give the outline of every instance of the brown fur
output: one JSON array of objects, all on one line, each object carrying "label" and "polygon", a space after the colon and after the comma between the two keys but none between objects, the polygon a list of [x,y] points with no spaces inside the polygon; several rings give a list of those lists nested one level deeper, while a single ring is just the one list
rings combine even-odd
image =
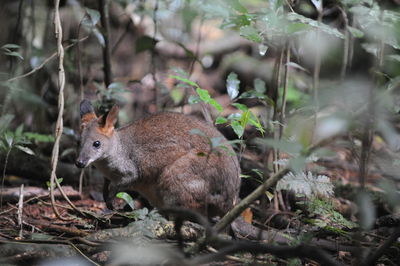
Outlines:
[{"label": "brown fur", "polygon": [[[212,126],[194,117],[184,115],[177,113],[160,113],[135,122],[127,126],[114,130],[118,110],[116,109],[108,114],[104,128],[108,129],[107,134],[99,134],[98,130],[102,128],[97,119],[91,121],[82,133],[82,143],[79,159],[86,164],[93,161],[96,167],[101,170],[110,181],[110,196],[113,197],[118,192],[130,188],[137,191],[149,200],[151,204],[158,208],[167,207],[183,207],[193,209],[210,216],[222,215],[228,211],[237,200],[240,182],[240,170],[238,161],[235,155],[230,155],[222,148],[211,149],[209,139],[217,136],[232,154],[234,152],[223,136]],[[92,151],[91,142],[100,140],[103,146],[96,151]],[[208,137],[189,133],[193,129],[198,129]]]},{"label": "brown fur", "polygon": [[83,126],[83,127],[87,125],[91,120],[97,119],[97,117],[95,113],[88,113],[84,115],[83,115],[81,119],[81,126]]}]

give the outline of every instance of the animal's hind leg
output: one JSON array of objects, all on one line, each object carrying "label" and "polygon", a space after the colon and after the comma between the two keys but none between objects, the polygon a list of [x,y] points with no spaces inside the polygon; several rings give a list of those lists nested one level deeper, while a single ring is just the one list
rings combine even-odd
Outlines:
[{"label": "animal's hind leg", "polygon": [[166,207],[182,207],[198,211],[203,214],[206,214],[206,212],[209,190],[209,183],[204,175],[199,174],[195,167],[193,167],[200,163],[193,160],[199,157],[195,157],[191,154],[187,155],[183,156],[170,165],[165,168],[164,169],[160,177],[159,190],[162,194],[163,204]]}]

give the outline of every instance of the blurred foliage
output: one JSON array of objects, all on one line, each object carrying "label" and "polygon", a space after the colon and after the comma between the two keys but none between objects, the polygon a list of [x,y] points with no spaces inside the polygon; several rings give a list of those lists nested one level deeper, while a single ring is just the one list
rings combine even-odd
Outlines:
[{"label": "blurred foliage", "polygon": [[[309,158],[304,155],[313,144],[340,137],[358,163],[362,147],[362,137],[366,122],[372,116],[371,130],[393,151],[400,151],[400,139],[397,122],[400,105],[400,10],[391,1],[351,0],[332,1],[238,0],[180,0],[158,1],[117,0],[111,2],[119,15],[111,19],[112,26],[118,26],[121,18],[129,18],[125,34],[118,28],[114,48],[133,27],[130,47],[123,49],[123,53],[113,58],[115,66],[126,60],[138,60],[140,68],[149,69],[151,82],[143,75],[138,78],[131,68],[107,87],[102,82],[101,50],[105,43],[99,12],[87,4],[76,1],[66,1],[65,12],[70,6],[73,14],[64,20],[72,23],[65,41],[76,44],[78,37],[88,36],[96,42],[85,47],[82,42],[81,55],[74,48],[67,51],[65,63],[68,67],[65,121],[66,125],[63,159],[74,152],[70,141],[77,135],[78,122],[79,82],[92,82],[94,89],[88,93],[100,112],[107,112],[115,102],[133,106],[151,106],[154,96],[140,98],[142,91],[153,93],[157,83],[168,77],[178,84],[159,86],[161,96],[171,97],[162,107],[166,109],[189,104],[193,105],[201,103],[211,108],[216,125],[226,125],[234,134],[233,144],[239,143],[240,156],[247,147],[258,154],[266,169],[252,171],[244,177],[262,182],[272,168],[290,167],[293,171],[278,183],[278,190],[290,190],[310,196],[310,200],[305,202],[307,215],[314,216],[312,223],[321,228],[339,227],[344,230],[356,227],[340,215],[328,201],[318,199],[315,194],[332,195],[332,185],[328,175],[319,175],[314,163],[321,158],[337,155],[335,150],[317,149]],[[52,12],[45,1],[38,1],[37,10],[28,16],[28,10],[22,14],[22,30],[8,35],[22,35],[18,38],[10,38],[1,44],[0,53],[4,60],[1,70],[0,93],[1,114],[0,119],[0,151],[6,153],[15,148],[32,155],[42,156],[43,150],[33,152],[31,144],[44,143],[50,144],[55,140],[50,135],[55,119],[54,111],[57,105],[56,67],[51,61],[37,69],[56,49],[49,36],[52,31],[46,12]],[[359,226],[365,230],[372,228],[377,214],[374,203],[368,193],[359,193],[357,201],[359,209]],[[397,173],[392,181],[382,181],[379,186],[385,193],[393,212],[399,212],[398,190],[394,184],[400,180]],[[236,47],[219,51],[200,46],[208,41],[216,46],[233,35],[246,39]],[[161,50],[164,43],[173,44],[184,51],[171,61]],[[219,138],[207,138],[212,152],[226,148]],[[76,66],[79,59],[89,69],[84,77],[80,77]],[[271,160],[267,155],[268,150],[278,151],[282,156]],[[119,195],[133,208],[132,199],[123,194]],[[147,210],[132,216],[141,219],[149,214]],[[389,159],[388,165],[398,168],[398,161]],[[206,137],[200,130],[192,129],[192,134]],[[19,76],[34,70],[33,74],[26,77]],[[225,93],[225,103],[218,97]],[[218,76],[218,81],[213,82],[212,75]],[[128,58],[128,52],[138,56]],[[197,66],[188,68],[190,61]],[[315,67],[320,59],[321,69]],[[283,60],[290,50],[288,61]],[[77,37],[78,26],[82,32]],[[134,79],[138,87],[131,84]],[[138,94],[127,96],[127,92]]]}]

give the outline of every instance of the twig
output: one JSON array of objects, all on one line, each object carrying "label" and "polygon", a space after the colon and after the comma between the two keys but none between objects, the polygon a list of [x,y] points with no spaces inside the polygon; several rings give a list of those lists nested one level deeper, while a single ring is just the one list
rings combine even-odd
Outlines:
[{"label": "twig", "polygon": [[111,64],[111,57],[110,36],[109,11],[109,0],[99,0],[100,8],[99,6],[101,17],[101,22],[103,29],[103,33],[105,44],[103,51],[104,71],[104,76],[106,87],[107,87],[111,84],[113,79],[112,75]]},{"label": "twig", "polygon": [[[80,82],[79,87],[80,100],[81,102],[84,98],[84,88],[83,83],[82,64],[81,47],[81,43],[79,42],[77,46],[77,60],[78,64],[79,82]],[[84,173],[84,169],[83,168],[80,172],[79,181],[79,194],[82,195],[82,190]],[[82,18],[79,24],[78,29],[77,35],[79,39],[82,22],[85,18],[87,14],[85,14]]]},{"label": "twig", "polygon": [[314,246],[307,245],[289,246],[281,246],[261,244],[247,241],[236,241],[236,242],[221,240],[215,242],[220,242],[221,245],[227,246],[215,254],[200,256],[192,260],[193,265],[202,264],[213,261],[225,259],[226,255],[235,253],[240,252],[250,252],[254,254],[265,253],[269,253],[279,257],[286,258],[303,257],[311,259],[316,261],[322,265],[334,266],[341,265],[340,263],[334,260],[325,252],[321,249]]},{"label": "twig", "polygon": [[[22,35],[18,34],[20,33],[21,21],[23,9],[23,6],[24,0],[20,0],[19,3],[18,8],[18,12],[16,25],[14,31],[12,43],[17,44],[18,42],[18,37]],[[13,63],[15,59],[15,57],[10,57],[9,66],[9,70],[12,71],[13,69]]]},{"label": "twig", "polygon": [[22,245],[31,243],[48,244],[57,244],[68,245],[75,249],[75,250],[87,260],[93,264],[96,265],[100,265],[98,264],[92,260],[81,251],[76,246],[72,241],[74,239],[82,240],[79,242],[86,244],[91,241],[82,241],[83,240],[85,239],[81,238],[73,238],[69,240],[43,240],[39,239],[31,240],[18,240],[20,241],[12,240],[0,240],[0,244],[11,244],[9,243],[18,244],[22,244]]},{"label": "twig", "polygon": [[63,63],[64,57],[64,49],[62,43],[62,29],[60,16],[59,11],[59,6],[60,0],[54,0],[55,8],[54,22],[55,28],[55,33],[57,40],[57,52],[59,60],[58,70],[59,68],[58,77],[59,92],[58,101],[58,109],[59,111],[56,124],[55,133],[55,140],[52,152],[51,163],[50,191],[50,196],[52,204],[52,208],[58,218],[66,221],[66,218],[61,217],[55,205],[54,186],[55,183],[60,191],[60,192],[67,201],[75,210],[79,212],[83,215],[72,203],[67,196],[60,185],[57,179],[56,174],[56,170],[58,161],[60,140],[62,135],[63,129],[63,121],[64,99],[65,75]]},{"label": "twig", "polygon": [[344,46],[342,63],[341,72],[341,80],[342,82],[345,78],[348,65],[350,50],[350,34],[348,29],[349,25],[347,14],[343,8],[339,6],[338,7],[339,11],[340,10],[345,26],[345,30],[344,28],[345,33]]},{"label": "twig", "polygon": [[70,234],[70,235],[83,237],[88,235],[88,233],[84,231],[78,229],[74,227],[68,227],[61,225],[54,224],[51,222],[49,222],[41,220],[27,219],[27,222],[34,225],[39,227],[39,225],[42,230],[48,231],[49,230],[53,230],[59,232]]},{"label": "twig", "polygon": [[23,204],[24,192],[23,194],[24,188],[24,184],[21,184],[20,191],[18,206],[18,210],[17,214],[18,218],[18,224],[20,228],[19,234],[19,238],[22,239],[23,237],[23,221],[22,217],[23,209]]},{"label": "twig", "polygon": [[[192,75],[196,61],[198,61],[199,52],[200,44],[202,36],[201,33],[201,29],[203,25],[204,22],[203,17],[200,22],[199,29],[198,37],[196,42],[196,46],[194,54],[194,57],[191,63],[189,70],[189,77]],[[213,123],[210,112],[209,111],[207,108],[207,106],[202,100],[200,103],[202,113],[205,120],[206,121],[211,124]],[[191,87],[195,96],[197,93],[192,86]],[[241,152],[240,154],[239,158],[241,156]],[[183,106],[182,109],[183,111]]]},{"label": "twig", "polygon": [[[278,181],[287,173],[291,170],[287,166],[267,179],[256,189],[245,198],[242,200],[232,209],[223,217],[218,222],[214,227],[217,232],[221,232],[225,227],[233,221],[253,202],[259,197],[264,194],[267,189],[274,185]],[[306,156],[313,153],[317,149],[325,145],[330,142],[338,136],[334,136],[328,139],[324,139],[313,145],[303,152],[303,155]]]},{"label": "twig", "polygon": [[[233,261],[245,264],[248,264],[249,261],[235,256],[230,255],[226,255],[225,258]],[[218,253],[218,250],[214,249],[216,248],[211,247],[207,247],[207,250],[214,253]]]},{"label": "twig", "polygon": [[374,265],[375,263],[384,253],[400,236],[400,227],[398,227],[383,244],[378,247],[376,251],[365,259],[361,264],[361,265],[366,266],[370,265]]},{"label": "twig", "polygon": [[283,134],[283,130],[286,116],[286,105],[287,101],[286,100],[288,83],[289,79],[289,74],[290,52],[290,41],[288,40],[285,48],[286,52],[285,68],[284,75],[284,84],[283,89],[282,100],[280,116],[280,125],[279,139],[281,139]]},{"label": "twig", "polygon": [[195,51],[194,53],[194,57],[190,65],[189,70],[189,78],[192,74],[194,69],[194,66],[198,58],[200,45],[201,40],[202,36],[201,31],[204,21],[202,17],[201,19],[198,32],[198,37],[196,43]]},{"label": "twig", "polygon": [[[53,59],[58,55],[58,52],[54,52],[51,56],[47,58],[38,66],[34,68],[30,71],[26,73],[19,76],[14,77],[7,80],[5,81],[7,82],[11,82],[19,79],[24,78],[33,74],[42,68],[49,62]],[[70,48],[76,44],[85,40],[88,39],[88,36],[78,40],[76,43],[73,43],[65,47],[64,50],[66,50]]]},{"label": "twig", "polygon": [[79,180],[79,189],[78,191],[81,196],[82,194],[83,186],[84,170],[83,168],[80,173]]},{"label": "twig", "polygon": [[231,210],[223,217],[221,219],[214,227],[217,232],[221,231],[229,224],[234,220],[253,202],[259,197],[264,194],[265,191],[272,186],[286,174],[289,172],[289,168],[286,167],[281,170],[265,181],[256,189],[245,198],[242,200]]},{"label": "twig", "polygon": [[[156,50],[152,49],[151,58],[151,73],[154,84],[154,101],[157,113],[159,110],[159,91],[157,82],[156,71],[155,55],[155,51]],[[157,23],[157,13],[159,4],[159,0],[155,0],[155,5],[153,11],[153,20],[154,28],[153,39],[156,39],[157,31],[158,30]]]},{"label": "twig", "polygon": [[101,265],[97,263],[84,254],[76,245],[71,242],[69,242],[69,245],[75,249],[78,253],[88,261],[97,266],[99,266]]},{"label": "twig", "polygon": [[[274,104],[272,121],[277,123],[278,117],[278,105],[279,93],[279,89],[281,85],[281,74],[283,58],[284,53],[284,49],[280,50],[280,55],[275,64],[275,79],[276,81],[275,86],[275,90],[273,98]],[[273,161],[277,161],[279,158],[279,150],[275,148],[273,148]],[[273,164],[273,170],[275,174],[279,171],[279,167],[277,164]],[[273,131],[274,139],[278,139],[278,132],[274,126]]]},{"label": "twig", "polygon": [[133,25],[134,27],[132,19],[130,18],[128,23],[127,23],[124,31],[116,41],[111,50],[111,54],[114,54],[117,50],[119,46],[128,33],[130,29],[130,26]]}]

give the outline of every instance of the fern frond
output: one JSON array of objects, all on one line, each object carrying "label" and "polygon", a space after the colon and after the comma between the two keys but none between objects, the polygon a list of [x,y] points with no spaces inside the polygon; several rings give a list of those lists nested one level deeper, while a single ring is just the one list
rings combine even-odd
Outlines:
[{"label": "fern frond", "polygon": [[276,190],[289,190],[293,191],[297,193],[303,194],[308,197],[313,196],[322,196],[329,197],[333,196],[333,185],[330,180],[328,176],[322,175],[314,176],[309,170],[307,173],[303,172],[298,174],[294,174],[293,172],[290,172],[281,179],[277,184]]}]

